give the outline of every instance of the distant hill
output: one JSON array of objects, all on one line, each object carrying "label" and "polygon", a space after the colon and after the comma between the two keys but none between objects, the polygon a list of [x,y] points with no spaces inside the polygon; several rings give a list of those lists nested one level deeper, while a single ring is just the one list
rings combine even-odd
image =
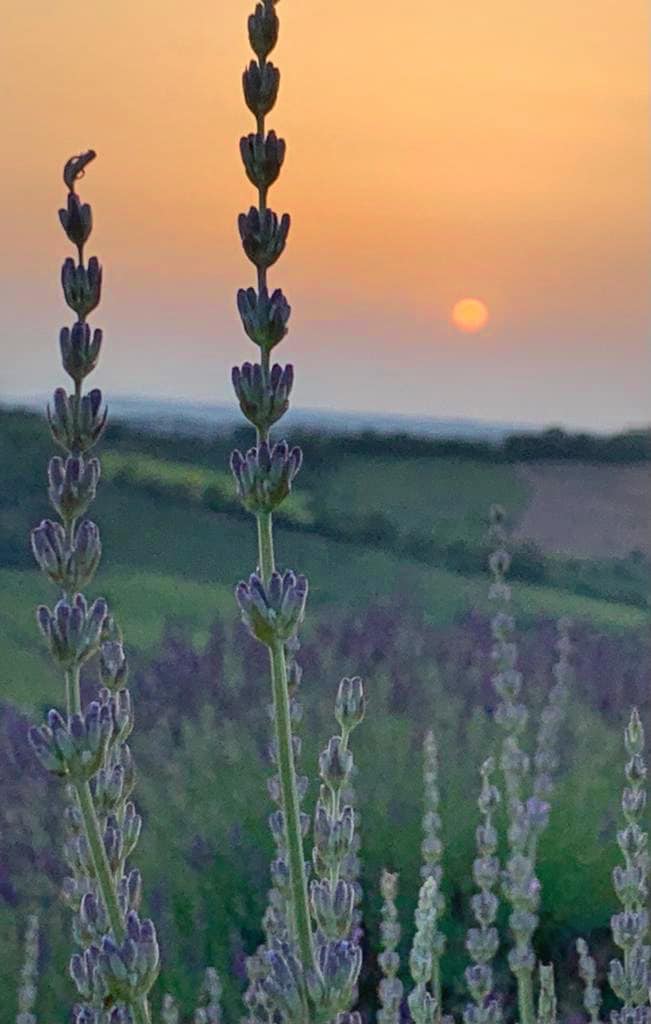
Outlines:
[{"label": "distant hill", "polygon": [[[514,432],[534,432],[537,428],[523,424],[484,421],[467,418],[440,418],[378,413],[348,412],[298,408],[290,410],[284,421],[288,428],[296,427],[304,431],[325,431],[329,433],[360,433],[370,430],[383,434],[403,434],[417,437],[473,440],[498,443]],[[190,400],[128,397],[110,398],[109,405],[112,418],[155,432],[188,434],[196,436],[210,435],[219,429],[242,426],[241,414],[236,404],[201,403]],[[8,407],[22,408],[41,411],[47,402],[47,397],[39,396],[3,403]]]}]

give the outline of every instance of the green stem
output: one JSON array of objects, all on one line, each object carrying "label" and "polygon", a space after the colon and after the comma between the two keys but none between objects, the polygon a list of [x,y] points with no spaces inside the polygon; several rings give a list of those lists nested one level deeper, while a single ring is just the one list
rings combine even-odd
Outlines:
[{"label": "green stem", "polygon": [[266,585],[275,569],[275,561],[273,535],[272,517],[270,513],[258,513],[257,518],[259,565],[263,582]]},{"label": "green stem", "polygon": [[73,713],[81,714],[80,667],[75,665],[75,668],[65,673],[66,679],[66,695],[67,701],[71,702]]},{"label": "green stem", "polygon": [[[290,874],[291,906],[298,945],[303,965],[306,970],[314,967],[314,959],[302,836],[300,824],[300,810],[292,745],[292,735],[286,659],[283,642],[277,641],[270,648],[270,665],[273,699],[275,731],[278,751],[278,767]],[[261,513],[257,515],[260,570],[266,585],[274,569],[272,518],[269,513]]]},{"label": "green stem", "polygon": [[[332,821],[338,821],[339,817],[341,802],[341,787],[331,790],[332,808]],[[339,879],[341,867],[341,862],[337,862],[330,870],[330,880],[331,890],[333,893]],[[350,734],[350,730],[342,727],[340,750],[341,748],[342,758],[348,749],[348,741]]]},{"label": "green stem", "polygon": [[530,970],[520,970],[517,975],[519,1018],[519,1024],[535,1024],[536,1020],[534,1007],[532,979]]},{"label": "green stem", "polygon": [[67,670],[64,674],[66,711],[67,720],[69,723],[72,715],[72,698],[71,675]]},{"label": "green stem", "polygon": [[441,989],[441,975],[439,958],[435,956],[432,959],[431,984],[431,992],[436,1004],[435,1013],[435,1019],[437,1022],[441,1021],[442,1014],[441,1009],[441,1000],[442,996]]},{"label": "green stem", "polygon": [[[121,944],[125,937],[126,932],[115,889],[111,871],[100,830],[99,824],[88,781],[76,781],[75,786],[96,876],[98,881],[109,922],[116,943]],[[151,1019],[147,997],[142,995],[131,1006],[134,1024],[150,1024]]]},{"label": "green stem", "polygon": [[125,929],[114,886],[112,875],[104,845],[88,781],[77,781],[75,785],[81,812],[95,870],[111,929],[116,942],[120,944],[125,939]]}]

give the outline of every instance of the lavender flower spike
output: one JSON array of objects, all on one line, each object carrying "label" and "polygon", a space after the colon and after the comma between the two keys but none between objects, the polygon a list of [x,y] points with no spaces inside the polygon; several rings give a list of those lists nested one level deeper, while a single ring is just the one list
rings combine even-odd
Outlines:
[{"label": "lavender flower spike", "polygon": [[[64,457],[53,457],[48,464],[48,497],[61,522],[45,519],[31,533],[32,550],[38,566],[61,593],[54,607],[39,606],[36,620],[55,664],[62,670],[65,688],[65,715],[51,708],[44,725],[30,729],[29,738],[37,759],[46,770],[67,779],[65,855],[71,875],[63,883],[63,896],[75,915],[73,933],[82,950],[73,954],[69,969],[81,1000],[72,1014],[77,1024],[101,1024],[107,1017],[99,1008],[111,1006],[111,1024],[151,1024],[148,995],[158,972],[158,947],[153,924],[136,917],[142,889],[139,873],[126,865],[138,841],[142,821],[129,797],[135,782],[133,761],[127,741],[133,725],[132,700],[126,687],[127,667],[121,635],[102,597],[89,604],[80,590],[92,582],[103,552],[98,527],[82,517],[95,497],[100,475],[99,459],[85,457],[103,433],[107,418],[99,388],[83,393],[83,382],[98,364],[103,332],[91,329],[85,320],[100,302],[102,271],[96,257],[84,261],[84,247],[92,231],[92,210],[75,193],[76,183],[95,154],[89,151],[68,161],[63,171],[68,203],[58,214],[65,233],[77,250],[77,260],[66,258],[62,273],[63,297],[76,314],[76,322],[59,332],[62,367],[72,380],[74,389],[57,388],[47,413],[52,437],[64,449]],[[96,699],[81,707],[80,668],[99,653],[100,685]]]},{"label": "lavender flower spike", "polygon": [[308,589],[308,582],[305,576],[297,576],[288,570],[284,574],[274,571],[267,587],[256,573],[250,576],[248,583],[242,582],[236,588],[236,598],[241,611],[243,620],[250,630],[253,636],[270,647],[279,642],[285,642],[293,636],[303,620]]}]

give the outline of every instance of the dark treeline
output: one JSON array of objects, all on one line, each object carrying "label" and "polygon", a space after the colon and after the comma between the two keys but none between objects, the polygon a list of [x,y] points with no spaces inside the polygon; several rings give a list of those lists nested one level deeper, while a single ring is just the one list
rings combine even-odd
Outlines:
[{"label": "dark treeline", "polygon": [[[537,432],[514,432],[501,441],[417,437],[408,433],[384,434],[370,430],[354,433],[332,433],[293,429],[291,439],[304,447],[312,463],[330,458],[333,453],[378,457],[382,456],[469,459],[490,462],[512,462],[550,460],[569,460],[610,463],[637,463],[651,460],[651,428],[601,435],[584,432],[571,433],[556,426]],[[216,429],[212,437],[169,436],[152,428],[139,428],[124,421],[110,423],[107,439],[111,442],[138,448],[142,453],[157,454],[163,444],[168,458],[172,456],[171,447],[178,459],[214,465],[216,448],[250,447],[253,435],[249,427],[244,427],[224,432]],[[13,437],[43,441],[39,424],[42,418],[31,412],[0,409],[0,431],[8,442]]]},{"label": "dark treeline", "polygon": [[[537,435],[513,435],[500,444],[454,440],[436,440],[400,435],[385,436],[373,433],[332,435],[312,433],[293,434],[291,439],[305,448],[308,489],[318,495],[335,461],[347,454],[368,460],[369,469],[378,458],[449,458],[469,463],[588,458],[598,463],[633,463],[649,457],[651,432],[629,433],[600,438],[552,429]],[[361,512],[351,507],[329,508],[317,500],[312,503],[312,519],[308,522],[285,521],[285,527],[393,552],[402,557],[468,575],[484,573],[489,550],[484,537],[444,538],[425,531],[400,529],[393,518],[380,510]],[[25,521],[36,521],[43,513],[39,468],[52,447],[40,417],[30,413],[0,411],[0,457],[7,486],[0,502],[5,517],[0,521],[0,565],[21,568],[31,567],[32,559],[25,533]],[[606,599],[645,608],[649,600],[649,563],[641,553],[632,552],[627,558],[577,559],[546,556],[533,542],[514,544],[512,576],[525,582],[555,586],[585,596]],[[206,438],[170,437],[121,423],[111,424],[106,436],[109,448],[226,472],[231,448],[245,449],[252,443],[252,431],[246,428]],[[208,508],[237,517],[247,517],[234,494],[229,499],[218,486],[207,488],[199,500]],[[165,481],[136,481],[126,472],[125,480],[115,477],[116,486],[138,486],[168,500],[188,501],[187,493]]]}]

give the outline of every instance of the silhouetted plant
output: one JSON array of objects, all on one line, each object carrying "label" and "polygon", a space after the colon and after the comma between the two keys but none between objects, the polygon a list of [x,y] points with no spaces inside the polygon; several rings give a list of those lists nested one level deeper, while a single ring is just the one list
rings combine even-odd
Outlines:
[{"label": "silhouetted plant", "polygon": [[238,218],[244,252],[257,269],[256,287],[239,290],[237,303],[244,331],[260,351],[260,361],[233,368],[232,381],[242,412],[256,430],[256,444],[244,454],[235,449],[230,463],[243,506],[257,518],[258,569],[235,589],[243,620],[254,637],[268,648],[273,704],[273,758],[277,771],[268,787],[279,808],[269,819],[278,854],[272,865],[272,887],[265,922],[266,942],[248,964],[250,982],[246,1000],[251,1020],[279,1018],[289,1021],[328,1021],[348,1010],[354,1000],[362,953],[355,924],[355,907],[360,896],[355,881],[355,811],[344,795],[353,765],[348,736],[363,717],[364,699],[360,679],[344,679],[340,685],[335,711],[341,732],[330,740],[318,763],[322,782],[314,820],[313,876],[309,890],[303,843],[310,819],[299,808],[308,780],[297,776],[296,761],[301,745],[291,726],[301,715],[295,696],[301,673],[296,657],[308,590],[307,578],[290,570],[279,571],[275,563],[272,515],[290,492],[302,461],[301,449],[270,440],[270,429],[287,412],[294,376],[292,365],[271,364],[271,353],[287,333],[290,307],[281,289],[269,290],[267,274],[284,250],[290,225],[289,215],[278,216],[268,205],[268,191],[279,175],[285,155],[285,142],[266,128],[265,118],[275,104],[281,75],[268,57],[277,42],[279,25],[274,0],[262,0],[248,20],[249,40],[256,57],[243,72],[244,101],[255,118],[255,132],[241,139],[240,149],[247,177],[256,188],[258,203]]},{"label": "silhouetted plant", "polygon": [[[107,416],[99,389],[83,393],[83,382],[98,363],[103,337],[100,329],[91,330],[86,317],[99,305],[103,271],[95,256],[85,262],[84,249],[92,229],[91,207],[77,196],[76,185],[95,155],[92,150],[68,160],[62,174],[68,191],[66,208],[58,212],[64,231],[76,250],[76,259],[66,257],[61,274],[65,300],[78,319],[59,333],[62,365],[75,384],[72,392],[58,387],[47,415],[53,437],[65,454],[51,458],[48,468],[48,497],[60,521],[44,520],[31,533],[32,548],[37,564],[62,594],[53,609],[40,606],[36,618],[54,663],[62,670],[65,692],[65,713],[51,709],[43,726],[30,729],[29,739],[40,762],[50,772],[66,781],[66,836],[64,852],[71,874],[64,882],[63,894],[74,915],[73,936],[81,951],[73,955],[69,968],[82,1001],[74,1008],[77,1024],[124,1023],[149,1024],[148,994],[159,970],[159,952],[153,922],[138,917],[142,886],[139,872],[126,866],[139,838],[141,820],[130,797],[136,779],[133,760],[127,741],[133,726],[133,711],[121,632],[102,597],[89,605],[80,589],[91,583],[102,554],[98,527],[84,516],[95,496],[100,474],[100,460],[88,455],[104,431]],[[96,698],[83,708],[80,683],[81,666],[98,657],[100,686]]]}]

